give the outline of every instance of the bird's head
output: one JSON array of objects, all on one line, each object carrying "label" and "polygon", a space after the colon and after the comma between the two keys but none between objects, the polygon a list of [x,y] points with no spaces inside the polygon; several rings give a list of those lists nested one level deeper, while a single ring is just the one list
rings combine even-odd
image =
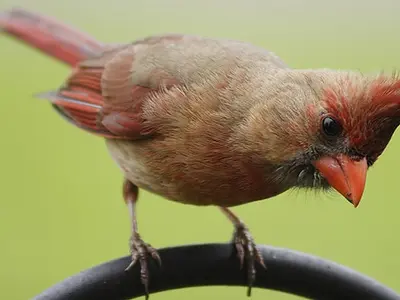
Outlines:
[{"label": "bird's head", "polygon": [[271,102],[254,114],[253,120],[263,118],[268,128],[263,139],[268,160],[277,166],[275,175],[278,181],[288,187],[334,188],[357,208],[362,197],[366,181],[367,170],[383,152],[400,122],[400,80],[397,75],[389,76],[382,75],[372,78],[359,73],[319,70],[317,71],[294,71],[283,77],[282,84],[272,92],[276,101]]}]

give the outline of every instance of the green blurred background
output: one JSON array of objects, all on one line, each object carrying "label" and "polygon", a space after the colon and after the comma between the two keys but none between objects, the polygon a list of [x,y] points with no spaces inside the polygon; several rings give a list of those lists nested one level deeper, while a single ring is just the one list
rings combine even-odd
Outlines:
[{"label": "green blurred background", "polygon": [[[107,152],[103,141],[73,127],[58,116],[47,103],[33,98],[31,94],[57,88],[68,74],[68,68],[5,36],[0,35],[0,93],[2,101],[0,112],[1,153],[0,158],[0,265],[1,299],[27,299],[59,281],[82,270],[128,253],[129,219],[121,194],[122,176]],[[126,42],[149,35],[168,32],[179,32],[244,40],[274,51],[294,68],[331,68],[356,69],[370,73],[399,68],[400,47],[398,14],[400,2],[395,0],[365,1],[338,1],[262,0],[228,1],[96,0],[28,0],[22,1],[0,0],[1,10],[17,5],[33,9],[58,18],[107,42]],[[396,133],[386,151],[369,173],[365,195],[358,209],[353,208],[339,196],[288,192],[273,199],[243,206],[234,209],[247,223],[258,243],[291,248],[317,255],[351,267],[376,279],[400,292],[400,243],[398,234],[400,226],[397,170],[400,166],[400,135]],[[230,239],[233,227],[216,208],[199,208],[172,203],[144,192],[140,199],[138,220],[142,236],[156,247],[195,243],[224,242]],[[151,295],[153,299],[202,299],[206,297],[225,299],[245,299],[245,288],[211,287],[179,290]],[[296,299],[282,293],[257,290],[253,292],[253,299]]]}]

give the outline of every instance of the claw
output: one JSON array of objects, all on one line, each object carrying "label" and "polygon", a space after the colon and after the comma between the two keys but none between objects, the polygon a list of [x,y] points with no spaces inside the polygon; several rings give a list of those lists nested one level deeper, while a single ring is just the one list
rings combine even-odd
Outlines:
[{"label": "claw", "polygon": [[162,263],[161,259],[158,253],[155,249],[150,246],[152,245],[147,244],[148,248],[151,250],[150,253],[153,259],[158,263],[159,267],[161,267]]},{"label": "claw", "polygon": [[132,260],[128,267],[124,271],[129,271],[138,261],[140,265],[140,276],[141,282],[144,286],[145,292],[145,299],[149,299],[149,281],[148,258],[148,253],[155,260],[156,260],[159,266],[161,266],[161,259],[156,249],[154,249],[151,245],[144,242],[141,238],[139,234],[136,233],[131,236],[130,245]]},{"label": "claw", "polygon": [[136,264],[137,260],[137,256],[133,257],[132,256],[132,260],[131,263],[127,266],[129,267],[126,267],[125,271],[128,271]]},{"label": "claw", "polygon": [[243,269],[244,261],[244,252],[243,245],[241,244],[239,239],[236,239],[235,243],[238,259],[239,257],[240,269]]},{"label": "claw", "polygon": [[263,268],[267,268],[266,267],[260,252],[255,243],[249,231],[244,224],[239,224],[236,228],[234,235],[234,242],[237,253],[239,260],[241,269],[243,268],[244,260],[246,257],[247,271],[248,283],[247,296],[250,297],[252,289],[256,276],[255,262],[258,262]]}]

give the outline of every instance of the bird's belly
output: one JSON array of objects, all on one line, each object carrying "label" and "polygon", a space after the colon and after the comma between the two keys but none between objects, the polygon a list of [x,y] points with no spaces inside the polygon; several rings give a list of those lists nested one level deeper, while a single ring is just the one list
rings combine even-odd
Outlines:
[{"label": "bird's belly", "polygon": [[215,164],[208,164],[206,160],[198,159],[187,170],[187,166],[180,165],[176,159],[176,153],[154,146],[154,141],[149,145],[147,141],[131,142],[116,140],[107,140],[107,146],[111,155],[122,170],[125,177],[140,188],[159,195],[169,200],[187,204],[200,205],[234,206],[271,197],[282,192],[273,185],[265,182],[263,174],[256,174],[258,170],[252,174],[246,173],[243,168],[234,168],[231,163],[227,166]]},{"label": "bird's belly", "polygon": [[141,155],[140,146],[136,146],[135,144],[122,141],[106,140],[107,147],[111,156],[120,168],[126,178],[134,184],[141,188],[163,196],[162,182],[162,178],[158,178],[149,168]]}]

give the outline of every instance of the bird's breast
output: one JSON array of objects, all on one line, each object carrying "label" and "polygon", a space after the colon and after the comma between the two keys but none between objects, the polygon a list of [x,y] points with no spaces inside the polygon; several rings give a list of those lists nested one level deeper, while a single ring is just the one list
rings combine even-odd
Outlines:
[{"label": "bird's breast", "polygon": [[268,166],[251,157],[228,155],[229,149],[213,149],[209,146],[201,147],[197,144],[193,144],[195,149],[191,149],[190,144],[180,148],[179,143],[171,143],[166,139],[154,139],[135,142],[116,140],[108,140],[107,145],[112,157],[121,168],[126,178],[139,187],[174,201],[195,205],[235,206],[271,197],[283,192],[267,175],[271,173]]}]

